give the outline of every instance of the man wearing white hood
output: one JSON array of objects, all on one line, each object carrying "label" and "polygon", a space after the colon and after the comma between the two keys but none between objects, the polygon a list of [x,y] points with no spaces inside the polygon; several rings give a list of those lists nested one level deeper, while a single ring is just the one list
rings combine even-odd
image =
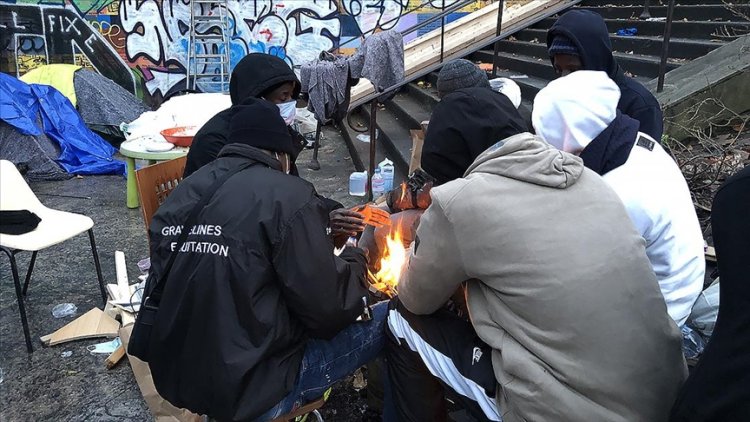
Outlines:
[{"label": "man wearing white hood", "polygon": [[670,315],[679,327],[683,326],[703,286],[705,267],[702,232],[693,206],[688,186],[678,166],[660,145],[648,135],[639,131],[639,122],[619,112],[617,106],[621,93],[617,85],[602,71],[578,71],[552,82],[535,97],[532,120],[536,133],[550,144],[561,150],[578,155],[583,159],[584,165],[602,176],[619,196],[636,228],[646,241],[646,252],[655,272]]}]

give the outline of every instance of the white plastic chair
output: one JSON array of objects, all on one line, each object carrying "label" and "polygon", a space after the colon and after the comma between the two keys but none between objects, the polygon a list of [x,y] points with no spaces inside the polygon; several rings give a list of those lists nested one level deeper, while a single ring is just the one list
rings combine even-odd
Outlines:
[{"label": "white plastic chair", "polygon": [[[28,287],[38,251],[60,243],[84,232],[88,231],[97,276],[103,300],[106,304],[106,292],[92,227],[94,223],[89,217],[83,215],[60,211],[48,208],[41,203],[26,182],[13,163],[6,160],[0,160],[0,210],[4,211],[17,210],[28,210],[36,214],[41,220],[37,228],[29,233],[18,235],[0,234],[0,249],[9,257],[28,352],[32,353],[33,349],[25,311],[24,300]],[[21,285],[15,255],[23,251],[33,252],[23,287]]]}]

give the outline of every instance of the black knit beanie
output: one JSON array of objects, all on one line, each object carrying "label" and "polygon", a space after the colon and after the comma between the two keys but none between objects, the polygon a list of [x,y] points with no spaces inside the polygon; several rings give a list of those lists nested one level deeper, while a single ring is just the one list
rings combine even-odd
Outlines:
[{"label": "black knit beanie", "polygon": [[250,97],[240,104],[232,107],[232,115],[229,127],[229,143],[239,143],[274,152],[286,153],[292,156],[295,152],[292,138],[286,125],[279,112],[279,108],[274,104],[265,100],[258,99]]},{"label": "black knit beanie", "polygon": [[490,88],[490,86],[486,72],[480,69],[476,64],[464,59],[459,59],[446,63],[438,74],[437,89],[440,95],[444,96],[456,90],[466,88],[479,87]]},{"label": "black knit beanie", "polygon": [[558,54],[567,55],[580,56],[580,52],[574,42],[567,37],[563,35],[556,35],[553,40],[548,50],[550,57],[553,57]]}]

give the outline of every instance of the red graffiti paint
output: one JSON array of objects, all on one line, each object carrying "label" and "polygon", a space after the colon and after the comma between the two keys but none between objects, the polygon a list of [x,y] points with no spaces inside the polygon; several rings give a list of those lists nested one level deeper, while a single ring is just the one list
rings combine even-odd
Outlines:
[{"label": "red graffiti paint", "polygon": [[273,37],[273,33],[269,30],[271,29],[265,29],[260,31],[259,30],[259,34],[266,35],[266,41],[269,42],[270,42]]}]

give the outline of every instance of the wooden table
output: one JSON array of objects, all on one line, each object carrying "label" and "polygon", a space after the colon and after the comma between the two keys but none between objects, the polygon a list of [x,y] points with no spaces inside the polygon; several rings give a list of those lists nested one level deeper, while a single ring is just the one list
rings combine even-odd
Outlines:
[{"label": "wooden table", "polygon": [[150,142],[143,138],[136,138],[122,143],[120,147],[120,154],[126,157],[127,173],[127,189],[126,200],[128,208],[139,208],[139,199],[137,189],[135,174],[135,159],[148,160],[150,165],[160,161],[165,161],[181,157],[187,155],[189,147],[177,147],[165,152],[151,152],[146,150],[146,145]]}]

